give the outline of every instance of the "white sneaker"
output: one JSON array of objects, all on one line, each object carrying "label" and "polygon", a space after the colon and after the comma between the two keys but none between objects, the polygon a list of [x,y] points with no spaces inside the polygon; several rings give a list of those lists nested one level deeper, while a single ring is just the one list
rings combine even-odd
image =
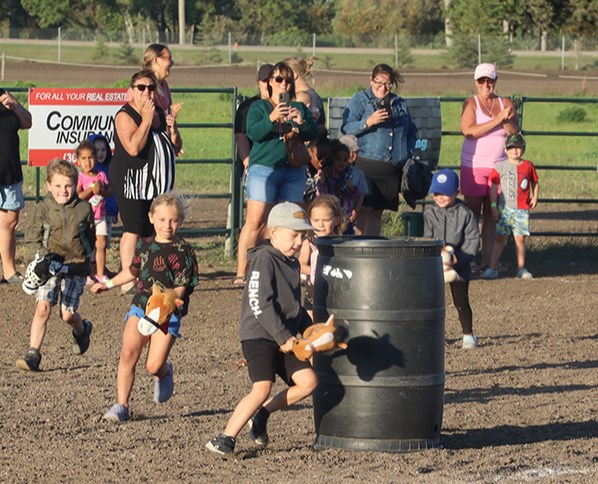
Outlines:
[{"label": "white sneaker", "polygon": [[477,339],[475,336],[471,335],[464,335],[463,337],[463,341],[462,348],[465,349],[476,349],[478,345]]},{"label": "white sneaker", "polygon": [[533,279],[533,276],[525,267],[517,272],[517,277],[523,279]]}]

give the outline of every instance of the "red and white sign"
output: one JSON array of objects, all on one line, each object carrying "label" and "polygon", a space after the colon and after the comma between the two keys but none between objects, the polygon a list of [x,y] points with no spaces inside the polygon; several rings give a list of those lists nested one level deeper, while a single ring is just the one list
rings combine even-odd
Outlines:
[{"label": "red and white sign", "polygon": [[30,88],[29,93],[29,110],[32,114],[33,124],[29,132],[29,144],[28,165],[33,166],[45,166],[55,157],[75,162],[75,148],[92,134],[102,134],[108,139],[113,149],[114,116],[120,107],[127,102],[127,90],[122,88]]}]

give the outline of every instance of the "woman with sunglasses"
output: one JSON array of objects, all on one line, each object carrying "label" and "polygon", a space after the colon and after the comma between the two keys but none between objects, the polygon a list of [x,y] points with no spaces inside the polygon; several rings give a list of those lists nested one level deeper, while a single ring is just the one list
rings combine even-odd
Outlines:
[{"label": "woman with sunglasses", "polygon": [[[111,184],[119,205],[123,228],[120,246],[121,267],[126,268],[131,264],[137,242],[140,237],[148,237],[154,232],[148,216],[151,203],[158,196],[173,189],[175,173],[175,153],[181,149],[181,139],[172,118],[170,125],[162,108],[155,103],[157,80],[151,70],[142,70],[131,77],[128,95],[129,102],[122,106],[115,116],[115,129],[114,136],[115,152],[109,170]],[[154,119],[155,115],[159,121],[157,127]],[[123,288],[125,293],[131,286]]]},{"label": "woman with sunglasses", "polygon": [[354,135],[358,141],[360,151],[356,161],[356,166],[365,173],[369,193],[365,197],[355,225],[365,235],[379,235],[381,230],[381,220],[384,209],[398,211],[401,170],[402,165],[409,157],[415,146],[417,129],[412,120],[408,108],[404,99],[391,92],[403,80],[399,73],[386,64],[379,64],[374,67],[370,79],[370,86],[367,90],[356,93],[348,103],[343,114],[342,133]]},{"label": "woman with sunglasses", "polygon": [[279,62],[273,68],[268,79],[268,98],[259,100],[252,104],[247,115],[247,136],[253,142],[249,156],[249,166],[246,185],[247,199],[246,220],[239,237],[237,274],[234,281],[235,285],[242,286],[245,279],[247,266],[247,251],[256,245],[265,226],[269,212],[274,204],[284,201],[302,203],[306,183],[306,166],[296,168],[288,166],[288,158],[283,135],[289,124],[297,131],[302,141],[308,141],[318,136],[319,131],[311,113],[303,103],[291,101],[282,103],[281,98],[287,96],[292,100],[295,96],[294,72],[285,62]]},{"label": "woman with sunglasses", "polygon": [[492,252],[495,236],[495,226],[490,205],[488,178],[495,164],[506,159],[504,147],[507,135],[517,133],[519,128],[515,111],[512,102],[508,99],[497,96],[495,91],[497,79],[496,67],[488,62],[477,65],[474,74],[476,95],[465,99],[461,116],[461,130],[465,136],[461,153],[461,191],[467,204],[479,221],[482,216],[481,240],[482,244],[482,266],[488,266]]}]

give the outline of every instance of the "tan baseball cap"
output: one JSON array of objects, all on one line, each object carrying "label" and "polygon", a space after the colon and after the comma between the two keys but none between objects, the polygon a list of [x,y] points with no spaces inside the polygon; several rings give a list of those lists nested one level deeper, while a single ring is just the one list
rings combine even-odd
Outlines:
[{"label": "tan baseball cap", "polygon": [[309,224],[307,214],[299,205],[289,202],[282,202],[273,207],[268,217],[268,227],[280,227],[298,231],[316,230],[313,226]]}]

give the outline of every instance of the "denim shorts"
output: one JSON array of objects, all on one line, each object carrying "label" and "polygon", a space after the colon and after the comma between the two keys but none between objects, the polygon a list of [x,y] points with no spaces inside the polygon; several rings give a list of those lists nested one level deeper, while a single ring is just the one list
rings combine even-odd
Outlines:
[{"label": "denim shorts", "polygon": [[258,201],[272,204],[282,201],[288,201],[296,203],[301,203],[306,185],[307,176],[305,167],[293,168],[274,168],[261,165],[250,165],[248,172],[246,190],[248,200]]},{"label": "denim shorts", "polygon": [[496,226],[496,231],[497,235],[510,235],[511,233],[515,236],[526,236],[530,235],[529,226],[529,211],[525,209],[516,209],[504,207],[499,207],[500,214],[500,218]]},{"label": "denim shorts", "polygon": [[[169,322],[168,331],[169,334],[176,338],[180,338],[182,337],[179,331],[181,323],[181,317],[173,314]],[[134,316],[140,319],[145,315],[145,310],[133,304],[125,316],[125,322],[130,318],[128,317]]]},{"label": "denim shorts", "polygon": [[0,209],[10,211],[17,211],[23,209],[25,205],[23,193],[22,189],[23,181],[12,185],[8,185],[0,186]]}]

